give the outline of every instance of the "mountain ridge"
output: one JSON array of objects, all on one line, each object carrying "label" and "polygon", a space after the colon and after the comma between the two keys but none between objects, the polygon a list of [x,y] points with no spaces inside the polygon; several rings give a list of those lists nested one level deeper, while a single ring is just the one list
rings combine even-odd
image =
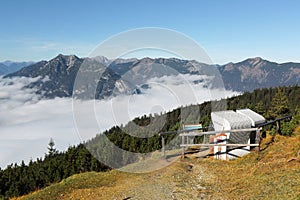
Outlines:
[{"label": "mountain ridge", "polygon": [[95,72],[99,68],[105,68],[106,73],[102,73],[101,76],[105,75],[107,77],[101,77],[100,81],[94,80],[97,87],[96,97],[100,99],[109,97],[115,93],[115,95],[122,93],[132,94],[139,90],[139,85],[143,85],[150,78],[182,74],[203,75],[211,76],[218,80],[218,84],[211,87],[221,87],[220,82],[224,82],[225,89],[242,92],[249,91],[260,88],[269,87],[286,86],[299,84],[300,76],[300,63],[286,62],[288,63],[278,63],[269,61],[259,57],[251,58],[235,63],[230,63],[223,65],[212,65],[203,63],[193,60],[183,60],[176,58],[151,58],[147,57],[140,59],[135,58],[110,60],[104,56],[100,56],[92,58],[80,58],[75,55],[66,55],[61,54],[48,61],[41,61],[23,68],[16,72],[8,74],[4,77],[24,76],[29,77],[35,77],[39,76],[44,77],[48,76],[50,80],[44,83],[40,82],[34,83],[28,87],[38,87],[38,93],[43,94],[45,98],[66,97],[72,96],[76,76],[79,69],[82,65],[86,65],[86,70],[89,70],[90,75],[94,77],[93,69]]},{"label": "mountain ridge", "polygon": [[[226,88],[229,88],[233,90],[252,91],[259,88],[266,87],[274,87],[278,86],[299,84],[300,76],[300,64],[291,62],[285,63],[278,63],[265,60],[259,57],[254,58],[249,58],[243,61],[236,63],[231,63],[224,65],[219,68],[220,72],[222,75]],[[232,81],[233,78],[236,81]]]},{"label": "mountain ridge", "polygon": [[29,61],[27,62],[17,62],[6,60],[8,61],[0,62],[0,75],[8,75],[6,74],[12,73],[19,70],[24,67],[28,66],[34,63],[34,62]]}]

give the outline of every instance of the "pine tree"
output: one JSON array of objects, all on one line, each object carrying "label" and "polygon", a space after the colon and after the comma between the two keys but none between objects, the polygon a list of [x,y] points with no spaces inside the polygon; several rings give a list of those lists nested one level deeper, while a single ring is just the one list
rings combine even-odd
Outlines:
[{"label": "pine tree", "polygon": [[268,113],[268,118],[273,119],[280,117],[281,117],[288,114],[289,112],[289,104],[288,99],[285,93],[282,88],[278,88],[277,91],[272,99],[271,104],[271,106]]},{"label": "pine tree", "polygon": [[263,114],[265,113],[265,106],[263,104],[262,100],[260,101],[255,105],[254,109],[257,113],[262,115]]},{"label": "pine tree", "polygon": [[48,144],[48,156],[51,157],[52,157],[58,152],[54,146],[55,146],[55,145],[54,141],[51,137],[50,140]]},{"label": "pine tree", "polygon": [[282,126],[282,131],[283,135],[291,136],[292,135],[294,130],[300,125],[300,108],[297,108],[293,114],[291,121],[287,122],[284,122]]}]

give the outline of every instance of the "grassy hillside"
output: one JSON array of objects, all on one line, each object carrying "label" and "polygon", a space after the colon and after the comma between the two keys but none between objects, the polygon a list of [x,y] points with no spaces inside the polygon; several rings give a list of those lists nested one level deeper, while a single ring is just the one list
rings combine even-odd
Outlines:
[{"label": "grassy hillside", "polygon": [[[198,159],[187,158],[183,160],[178,160],[171,165],[160,170],[149,173],[139,174],[130,174],[114,170],[107,172],[91,172],[74,175],[58,183],[26,196],[18,198],[23,200],[32,199],[197,199],[201,198],[210,199],[299,199],[300,193],[300,125],[295,131],[293,137],[288,137],[276,135],[275,137],[268,135],[262,142],[261,151],[258,155],[254,152],[242,158],[232,161],[219,161],[212,158]],[[188,170],[189,165],[193,165],[192,170]]]},{"label": "grassy hillside", "polygon": [[[275,138],[269,135],[263,141],[259,155],[254,152],[246,156],[236,160],[228,162],[224,162],[215,160],[211,160],[208,162],[205,160],[200,160],[197,162],[207,169],[217,178],[210,181],[211,191],[208,191],[215,197],[219,197],[225,199],[299,199],[300,195],[300,127],[298,127],[295,132],[296,136],[291,137],[287,137],[276,135]],[[217,195],[219,191],[221,195]]]}]

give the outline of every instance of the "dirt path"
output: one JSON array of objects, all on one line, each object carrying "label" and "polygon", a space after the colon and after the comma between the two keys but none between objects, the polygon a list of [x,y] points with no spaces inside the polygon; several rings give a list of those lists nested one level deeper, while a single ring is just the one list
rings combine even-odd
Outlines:
[{"label": "dirt path", "polygon": [[179,161],[174,162],[171,166],[153,172],[141,174],[131,174],[120,172],[116,172],[110,175],[117,179],[113,185],[90,189],[85,189],[75,190],[68,194],[64,195],[62,199],[128,199],[133,200],[146,199],[179,199],[208,199],[207,190],[208,181],[212,178],[208,171],[204,169],[199,165],[194,165],[192,161]]},{"label": "dirt path", "polygon": [[[151,170],[146,173],[131,173],[115,170],[97,173],[95,172],[91,172],[75,175],[68,178],[59,183],[55,184],[40,191],[35,192],[31,194],[20,199],[40,199],[79,200],[83,199],[87,200],[102,199],[108,200],[112,199],[121,200],[125,199],[136,200],[142,199],[145,200],[158,200],[171,199],[176,200],[185,199],[189,200],[198,199],[212,199],[210,190],[212,181],[216,179],[207,168],[198,163],[198,160],[189,155],[183,160],[179,157],[169,157],[167,160],[161,157],[152,162],[154,160],[145,160],[135,165],[130,166],[126,169],[135,170],[144,167]],[[166,166],[163,168],[159,168],[162,166]]]}]

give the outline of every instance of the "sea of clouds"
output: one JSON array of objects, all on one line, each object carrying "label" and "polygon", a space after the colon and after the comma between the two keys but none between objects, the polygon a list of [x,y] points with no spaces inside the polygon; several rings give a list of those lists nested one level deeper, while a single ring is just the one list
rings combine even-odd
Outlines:
[{"label": "sea of clouds", "polygon": [[[0,77],[0,167],[4,168],[11,163],[19,163],[23,160],[27,163],[30,159],[34,160],[45,155],[50,138],[53,138],[57,149],[61,151],[65,150],[71,145],[76,145],[93,137],[97,134],[115,125],[125,124],[130,120],[138,116],[169,111],[180,106],[199,103],[210,100],[219,99],[239,94],[237,92],[229,91],[225,91],[221,89],[210,89],[206,84],[210,77],[195,75],[177,75],[151,79],[147,82],[148,88],[141,90],[143,94],[124,96],[118,96],[104,100],[74,100],[71,98],[66,98],[44,99],[40,96],[36,94],[36,89],[26,87],[28,84],[42,78],[30,78],[22,77],[6,78]],[[98,124],[91,124],[90,118],[95,118]],[[75,111],[76,120],[74,120],[74,109]]]}]

